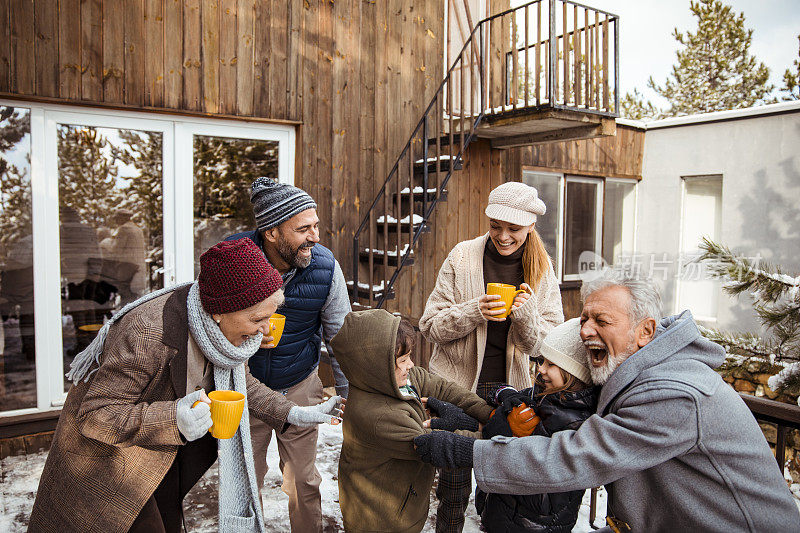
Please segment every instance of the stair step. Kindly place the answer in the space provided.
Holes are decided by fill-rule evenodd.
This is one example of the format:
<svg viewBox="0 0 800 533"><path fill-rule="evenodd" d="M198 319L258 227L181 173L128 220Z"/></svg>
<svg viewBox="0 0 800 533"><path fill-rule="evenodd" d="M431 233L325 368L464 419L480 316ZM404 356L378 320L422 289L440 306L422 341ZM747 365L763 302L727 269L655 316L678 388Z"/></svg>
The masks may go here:
<svg viewBox="0 0 800 533"><path fill-rule="evenodd" d="M463 166L461 159L456 160L456 156L445 155L439 156L439 172L448 172L451 166L451 162L455 159L455 164L453 164L453 170L461 170ZM420 159L414 162L414 175L423 175L425 165L423 160ZM428 174L437 172L436 164L437 165L436 157L428 157Z"/></svg>
<svg viewBox="0 0 800 533"><path fill-rule="evenodd" d="M389 233L397 233L397 219L391 216L386 217L382 216L376 220L376 224L378 233L383 233L384 224L388 225L387 229ZM413 231L415 231L424 223L422 216L415 213L413 216ZM405 217L400 220L400 232L409 232L409 217ZM424 233L430 232L429 226L425 225L422 231Z"/></svg>
<svg viewBox="0 0 800 533"><path fill-rule="evenodd" d="M376 266L383 266L384 256L383 250L373 249L373 264ZM397 252L390 251L387 257L387 265L395 267L399 264ZM359 255L361 263L368 263L369 261L370 254L368 250L362 250ZM411 253L405 262L405 266L409 266L414 264L414 255L412 251ZM400 256L402 259L403 255Z"/></svg>
<svg viewBox="0 0 800 533"><path fill-rule="evenodd" d="M420 186L413 187L413 201L423 201L423 196L426 196L423 192L423 188ZM427 192L427 202L432 202L436 197L437 188L428 188ZM406 187L400 191L399 196L404 199L410 198L411 192L408 187ZM447 190L442 190L439 196L439 201L447 201ZM399 193L395 192L392 195L393 199L392 200L394 203L397 199Z"/></svg>
<svg viewBox="0 0 800 533"><path fill-rule="evenodd" d="M368 284L359 282L358 293L358 298L369 299L369 288ZM384 283L380 283L382 284L373 286L373 299L376 301L382 297L383 291ZM353 281L347 281L346 284L348 288L348 294L352 294ZM386 300L391 300L395 298L395 294L393 290L390 290L387 295Z"/></svg>
<svg viewBox="0 0 800 533"><path fill-rule="evenodd" d="M440 147L445 147L450 145L450 135L443 135L438 138ZM461 135L454 133L452 138L454 147L459 149L461 142ZM437 141L437 137L431 137L428 140L429 151L433 146L435 150ZM466 141L467 135L466 133L464 137Z"/></svg>

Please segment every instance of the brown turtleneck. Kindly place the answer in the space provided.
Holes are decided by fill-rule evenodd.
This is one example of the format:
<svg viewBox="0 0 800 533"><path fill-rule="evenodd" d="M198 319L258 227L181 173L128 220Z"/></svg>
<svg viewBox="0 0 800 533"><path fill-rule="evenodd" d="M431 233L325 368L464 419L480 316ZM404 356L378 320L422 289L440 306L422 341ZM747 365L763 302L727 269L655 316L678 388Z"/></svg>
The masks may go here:
<svg viewBox="0 0 800 533"><path fill-rule="evenodd" d="M501 322L488 321L487 337L484 358L479 377L479 383L492 382L506 382L506 349L508 333L511 325L510 319ZM524 281L524 273L522 259L524 245L512 254L508 256L500 255L490 237L486 244L483 257L483 273L485 283L493 282L510 284L519 287Z"/></svg>

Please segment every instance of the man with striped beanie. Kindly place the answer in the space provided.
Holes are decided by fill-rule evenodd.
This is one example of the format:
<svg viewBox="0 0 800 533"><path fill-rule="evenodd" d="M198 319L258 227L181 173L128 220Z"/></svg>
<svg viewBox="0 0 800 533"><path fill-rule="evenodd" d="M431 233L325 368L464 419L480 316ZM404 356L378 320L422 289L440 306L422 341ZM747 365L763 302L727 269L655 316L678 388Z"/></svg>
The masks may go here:
<svg viewBox="0 0 800 533"><path fill-rule="evenodd" d="M336 381L337 394L346 397L348 385L330 347L330 341L338 332L351 308L342 269L330 250L319 244L319 221L314 200L302 189L261 176L252 183L251 197L257 230L229 236L226 241L245 237L255 242L282 276L286 303L278 311L287 318L279 346L274 345L271 337L265 337L261 347L249 361L249 368L252 375L274 390L281 392L291 401L302 406L315 405L322 401L322 386L317 370L321 355L321 344L324 339ZM283 491L288 495L291 528L294 533L322 532L321 496L319 489L321 478L315 466L316 455L317 429L291 426L282 433L276 431L283 475ZM267 471L266 454L273 430L262 422L251 417L251 433L257 482L260 488Z"/></svg>

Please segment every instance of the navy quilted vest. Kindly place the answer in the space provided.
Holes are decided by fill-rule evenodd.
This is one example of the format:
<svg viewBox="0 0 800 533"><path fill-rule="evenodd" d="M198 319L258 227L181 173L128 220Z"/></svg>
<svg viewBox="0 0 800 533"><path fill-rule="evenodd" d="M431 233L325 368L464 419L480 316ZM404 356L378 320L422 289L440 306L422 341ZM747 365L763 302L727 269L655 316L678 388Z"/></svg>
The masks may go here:
<svg viewBox="0 0 800 533"><path fill-rule="evenodd" d="M317 368L322 338L321 333L322 324L320 312L329 294L335 266L335 261L332 251L317 243L312 249L312 260L309 266L303 269L298 269L294 276L284 287L285 304L277 311L286 316L286 323L279 345L272 349L260 349L248 361L251 374L274 390L284 390L300 382L310 375ZM263 238L259 231L252 231L229 236L226 240L232 240L246 237L252 239L263 251Z"/></svg>

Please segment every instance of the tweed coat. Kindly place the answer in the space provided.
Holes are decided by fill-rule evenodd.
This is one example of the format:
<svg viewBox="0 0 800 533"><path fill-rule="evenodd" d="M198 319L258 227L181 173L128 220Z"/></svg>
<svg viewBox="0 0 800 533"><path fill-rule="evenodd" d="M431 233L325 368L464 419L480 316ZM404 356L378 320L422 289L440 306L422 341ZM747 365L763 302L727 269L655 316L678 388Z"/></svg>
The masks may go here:
<svg viewBox="0 0 800 533"><path fill-rule="evenodd" d="M187 443L178 431L176 420L176 400L186 395L188 320L186 302L189 288L185 287L147 302L132 310L110 329L99 368L88 381L75 384L69 392L56 429L53 442L41 478L30 521L29 532L126 532L171 466L180 446ZM252 377L248 371L246 375L249 410L252 414L274 428L282 428L293 404ZM216 450L214 446L211 452L209 466L214 462Z"/></svg>

